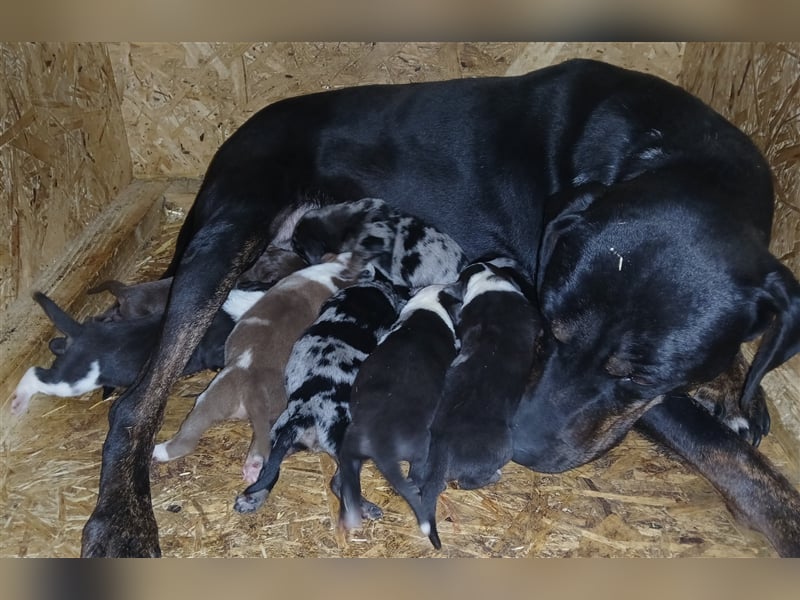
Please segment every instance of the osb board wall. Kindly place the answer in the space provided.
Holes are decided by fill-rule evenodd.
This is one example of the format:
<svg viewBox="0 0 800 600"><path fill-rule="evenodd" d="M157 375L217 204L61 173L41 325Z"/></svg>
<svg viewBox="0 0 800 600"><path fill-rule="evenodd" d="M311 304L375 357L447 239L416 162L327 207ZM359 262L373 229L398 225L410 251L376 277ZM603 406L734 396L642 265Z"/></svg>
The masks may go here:
<svg viewBox="0 0 800 600"><path fill-rule="evenodd" d="M690 43L686 46L680 83L709 104L751 136L767 158L775 176L776 205L771 250L800 277L800 42L787 43ZM800 441L800 357L795 357L782 367L766 376L764 386L786 428ZM800 455L800 447L794 447L793 452Z"/></svg>
<svg viewBox="0 0 800 600"><path fill-rule="evenodd" d="M122 110L130 142L134 172L137 177L201 177L217 148L241 123L263 106L285 97L348 86L376 83L397 83L488 75L516 74L574 57L600 58L624 66L634 67L676 80L684 45L679 43L452 43L152 43L146 44L116 43L108 44L117 83L122 97Z"/></svg>
<svg viewBox="0 0 800 600"><path fill-rule="evenodd" d="M687 45L680 81L682 85L708 103L751 136L770 162L776 179L776 211L773 228L772 251L800 277L800 42L788 43L691 43Z"/></svg>
<svg viewBox="0 0 800 600"><path fill-rule="evenodd" d="M132 178L129 149L109 57L104 44L50 43L0 43L0 223L0 314L19 296L27 293L34 279L44 267L60 258L66 248Z"/></svg>

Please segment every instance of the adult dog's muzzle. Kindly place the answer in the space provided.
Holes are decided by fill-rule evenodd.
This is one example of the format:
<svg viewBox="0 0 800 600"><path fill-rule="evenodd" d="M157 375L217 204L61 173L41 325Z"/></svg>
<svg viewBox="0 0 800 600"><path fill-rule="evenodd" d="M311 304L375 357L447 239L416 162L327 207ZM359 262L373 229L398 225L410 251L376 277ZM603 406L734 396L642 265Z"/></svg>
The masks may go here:
<svg viewBox="0 0 800 600"><path fill-rule="evenodd" d="M536 471L554 473L580 466L596 458L620 441L643 413L661 401L661 396L642 398L636 396L635 384L610 377L605 380L590 377L564 360L557 351L547 359L541 375L529 387L524 394L513 422L513 460Z"/></svg>

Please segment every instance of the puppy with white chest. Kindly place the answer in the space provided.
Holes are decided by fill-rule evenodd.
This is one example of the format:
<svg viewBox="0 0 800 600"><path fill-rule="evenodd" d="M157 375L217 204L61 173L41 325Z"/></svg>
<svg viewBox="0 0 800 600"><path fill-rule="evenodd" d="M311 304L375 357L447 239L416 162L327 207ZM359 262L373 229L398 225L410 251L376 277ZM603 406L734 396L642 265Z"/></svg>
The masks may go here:
<svg viewBox="0 0 800 600"><path fill-rule="evenodd" d="M353 281L362 268L362 261L351 253L324 256L322 263L307 267L283 278L242 316L225 343L225 366L198 398L195 405L173 438L156 446L153 455L155 461L164 462L184 456L193 451L203 433L214 423L228 419L249 419L253 431L252 440L243 468L243 477L249 484L256 481L270 449L269 430L288 403L284 382L284 373L292 348L305 329L314 322L322 305L332 294Z"/></svg>
<svg viewBox="0 0 800 600"><path fill-rule="evenodd" d="M541 329L538 312L521 290L527 284L512 260L502 258L469 266L461 274L459 280L465 290L456 329L461 345L460 351L447 372L441 397L431 428L428 460L421 485L420 527L438 550L441 545L434 519L438 495L445 489L447 481L456 481L461 489L475 489L497 481L502 467L512 459L512 420L534 365L535 340Z"/></svg>
<svg viewBox="0 0 800 600"><path fill-rule="evenodd" d="M361 367L354 383L350 404L352 421L345 434L339 459L342 486L339 524L349 530L361 526L361 496L360 473L363 462L369 458L399 494L414 508L419 507L418 470L426 462L430 438L430 428L448 368L457 353L457 342L453 322L445 306L461 301L448 293L448 285L434 284L418 291L403 308L395 325ZM410 466L408 479L402 474L399 461L408 461Z"/></svg>
<svg viewBox="0 0 800 600"><path fill-rule="evenodd" d="M375 276L338 291L323 305L319 316L293 347L286 369L285 382L289 403L272 428L270 453L256 481L237 497L233 508L240 513L253 512L261 506L277 482L281 463L285 456L299 450L324 451L337 460L345 431L350 422L349 403L351 387L361 364L396 320L400 302L394 287L370 266L368 271ZM362 508L366 517L377 518L383 513L378 507L363 499ZM332 491L339 497L339 471L330 483Z"/></svg>

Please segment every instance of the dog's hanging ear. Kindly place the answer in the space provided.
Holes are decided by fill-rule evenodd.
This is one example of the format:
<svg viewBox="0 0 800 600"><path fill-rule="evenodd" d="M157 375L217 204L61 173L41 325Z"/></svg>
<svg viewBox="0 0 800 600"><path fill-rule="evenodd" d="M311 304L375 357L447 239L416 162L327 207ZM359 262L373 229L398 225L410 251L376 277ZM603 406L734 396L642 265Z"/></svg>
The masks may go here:
<svg viewBox="0 0 800 600"><path fill-rule="evenodd" d="M755 396L763 376L786 361L800 351L800 284L789 269L776 261L776 268L768 273L756 302L757 306L753 334L764 331L759 348L756 353L747 376L741 401L742 406L749 406ZM764 322L769 319L771 312L772 319L767 326Z"/></svg>
<svg viewBox="0 0 800 600"><path fill-rule="evenodd" d="M582 221L582 213L598 198L606 191L607 187L597 183L591 183L580 187L563 191L549 198L545 214L549 216L543 234L538 256L536 278L536 290L541 290L544 274L549 263L557 241L566 232Z"/></svg>

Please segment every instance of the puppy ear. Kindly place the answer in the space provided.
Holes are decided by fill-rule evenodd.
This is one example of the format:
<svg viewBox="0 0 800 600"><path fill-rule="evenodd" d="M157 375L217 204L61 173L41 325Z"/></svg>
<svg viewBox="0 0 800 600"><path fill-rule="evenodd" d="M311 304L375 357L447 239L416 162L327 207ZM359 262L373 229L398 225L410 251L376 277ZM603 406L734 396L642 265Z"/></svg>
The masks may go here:
<svg viewBox="0 0 800 600"><path fill-rule="evenodd" d="M748 373L741 402L743 406L749 406L756 394L762 378L766 373L780 365L800 351L800 284L789 269L777 262L776 269L768 273L756 303L757 307L753 333L758 333L759 329L763 330L764 324L770 313L774 315L764 331L761 342Z"/></svg>
<svg viewBox="0 0 800 600"><path fill-rule="evenodd" d="M64 337L58 337L51 339L48 345L50 350L54 355L59 356L65 353L67 344L67 339Z"/></svg>
<svg viewBox="0 0 800 600"><path fill-rule="evenodd" d="M457 282L446 286L438 293L438 301L443 306L450 317L455 327L460 321L460 317L462 304L464 282Z"/></svg>
<svg viewBox="0 0 800 600"><path fill-rule="evenodd" d="M548 198L545 214L548 219L543 235L539 250L536 278L536 288L540 291L546 269L558 239L564 234L582 221L582 213L598 198L604 193L607 188L600 184L588 184L578 188L570 189Z"/></svg>

